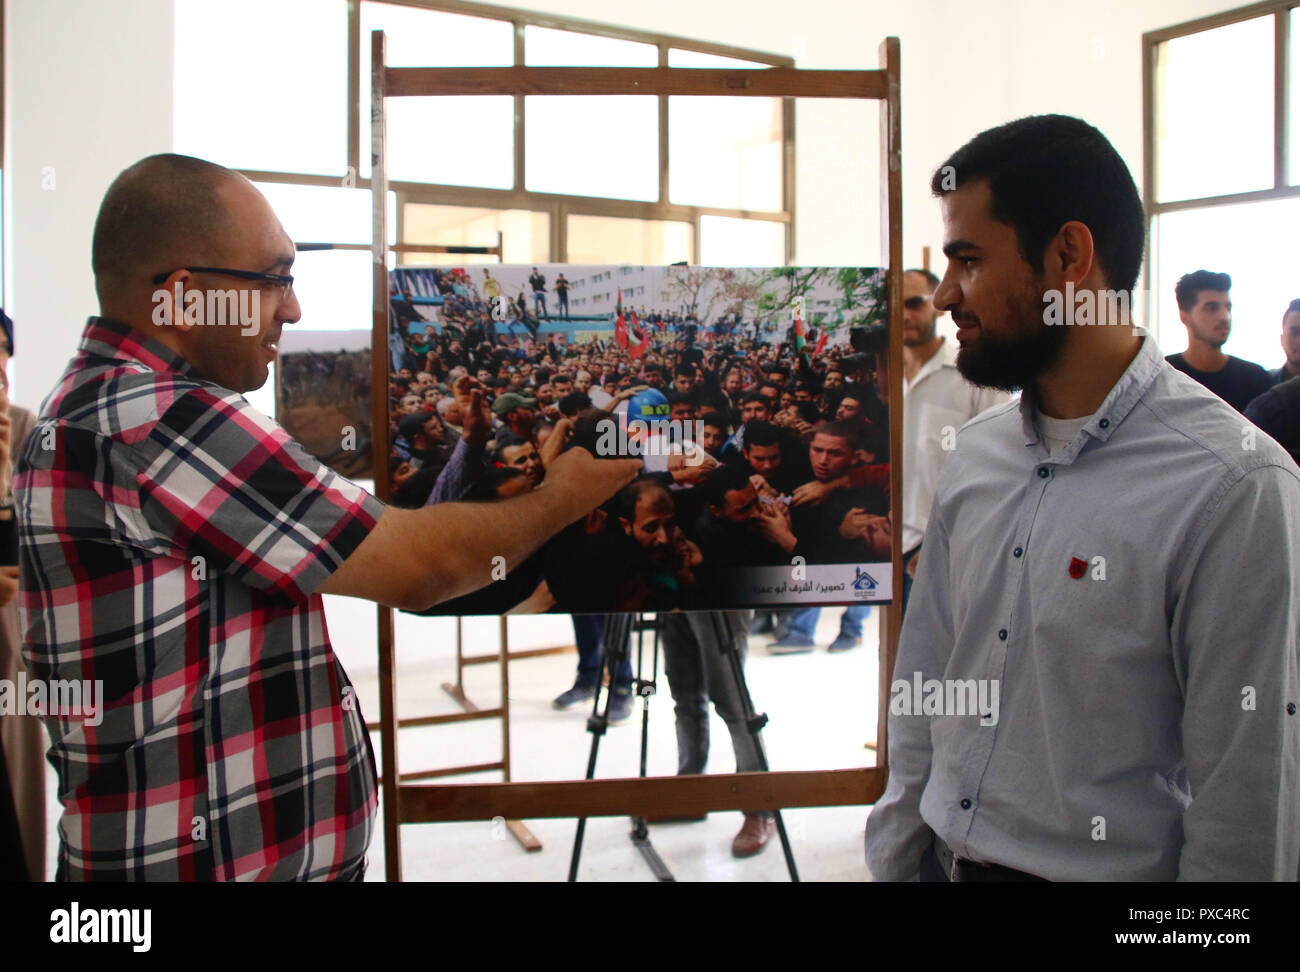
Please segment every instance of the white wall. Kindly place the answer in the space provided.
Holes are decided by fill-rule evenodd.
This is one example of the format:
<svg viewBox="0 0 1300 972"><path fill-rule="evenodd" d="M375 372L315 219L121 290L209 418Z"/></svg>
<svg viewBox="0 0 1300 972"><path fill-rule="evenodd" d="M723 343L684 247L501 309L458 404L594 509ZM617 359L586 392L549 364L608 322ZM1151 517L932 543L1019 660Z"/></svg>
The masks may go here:
<svg viewBox="0 0 1300 972"><path fill-rule="evenodd" d="M12 400L35 410L72 356L86 318L97 311L90 260L93 223L103 193L120 170L145 155L171 150L172 8L170 0L131 0L127 3L98 0L6 0L5 8L6 192L8 300L17 333Z"/></svg>

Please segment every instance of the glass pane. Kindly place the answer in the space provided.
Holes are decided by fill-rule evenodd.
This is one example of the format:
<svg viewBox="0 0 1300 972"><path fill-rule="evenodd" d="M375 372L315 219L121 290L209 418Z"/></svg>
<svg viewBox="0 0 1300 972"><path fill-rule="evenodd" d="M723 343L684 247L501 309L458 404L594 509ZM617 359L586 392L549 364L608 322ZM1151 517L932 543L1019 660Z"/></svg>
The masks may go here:
<svg viewBox="0 0 1300 972"><path fill-rule="evenodd" d="M302 311L302 319L294 327L313 330L351 330L371 327L373 312L373 285L371 255L366 251L345 250L299 253L293 265L294 286Z"/></svg>
<svg viewBox="0 0 1300 972"><path fill-rule="evenodd" d="M387 100L388 174L390 180L495 188L513 188L513 99L508 96L458 96L437 98L392 98ZM506 22L393 5L363 2L361 18L361 176L370 176L370 58L371 30L385 30L389 66L416 67L510 66L513 62L513 26Z"/></svg>
<svg viewBox="0 0 1300 972"><path fill-rule="evenodd" d="M175 11L173 150L236 168L337 175L346 169L347 37L347 6L344 0L228 0L217 7L208 0L176 0Z"/></svg>
<svg viewBox="0 0 1300 972"><path fill-rule="evenodd" d="M782 103L780 99L694 96L669 98L669 140L670 200L673 204L774 211L782 208Z"/></svg>
<svg viewBox="0 0 1300 972"><path fill-rule="evenodd" d="M581 215L570 215L567 224L568 263L577 264L612 264L663 265L683 261L691 262L693 249L693 227L690 223Z"/></svg>
<svg viewBox="0 0 1300 972"><path fill-rule="evenodd" d="M649 201L658 200L658 99L652 96L538 96L525 98L525 134L526 188L531 191Z"/></svg>
<svg viewBox="0 0 1300 972"><path fill-rule="evenodd" d="M1300 58L1300 7L1290 10L1289 37L1289 110L1288 182L1293 185L1300 184L1300 71L1296 66L1297 58Z"/></svg>
<svg viewBox="0 0 1300 972"><path fill-rule="evenodd" d="M1155 130L1157 199L1161 201L1195 198L1268 188L1273 185L1274 71L1274 21L1270 15L1168 41L1157 48Z"/></svg>
<svg viewBox="0 0 1300 972"><path fill-rule="evenodd" d="M700 264L706 266L772 267L785 265L785 223L760 220L750 220L705 215L701 219L701 247Z"/></svg>
<svg viewBox="0 0 1300 972"><path fill-rule="evenodd" d="M333 188L276 183L254 183L268 200L286 231L295 242L342 243L370 243L372 232L371 194L369 190ZM389 244L396 242L396 195L391 190L388 194L388 210Z"/></svg>
<svg viewBox="0 0 1300 972"><path fill-rule="evenodd" d="M653 67L657 65L657 46L564 30L556 30L529 25L525 29L525 63L530 66L595 66L618 67Z"/></svg>
<svg viewBox="0 0 1300 972"><path fill-rule="evenodd" d="M1220 206L1163 214L1156 219L1152 237L1152 319L1158 323L1157 335L1162 350L1167 354L1186 350L1186 327L1181 323L1174 295L1175 282L1184 274L1201 268L1231 274L1232 332L1222 350L1272 369L1283 363L1280 341L1283 314L1290 301L1300 296L1295 277L1294 227L1300 219L1300 198L1231 206Z"/></svg>
<svg viewBox="0 0 1300 972"><path fill-rule="evenodd" d="M522 210L498 210L411 203L404 206L403 242L415 244L432 243L447 245L492 246L496 244L498 231L502 233L505 263L545 263L549 258L550 234L550 217L548 213ZM455 265L499 262L494 255L444 254L409 252L399 254L399 264L424 265Z"/></svg>

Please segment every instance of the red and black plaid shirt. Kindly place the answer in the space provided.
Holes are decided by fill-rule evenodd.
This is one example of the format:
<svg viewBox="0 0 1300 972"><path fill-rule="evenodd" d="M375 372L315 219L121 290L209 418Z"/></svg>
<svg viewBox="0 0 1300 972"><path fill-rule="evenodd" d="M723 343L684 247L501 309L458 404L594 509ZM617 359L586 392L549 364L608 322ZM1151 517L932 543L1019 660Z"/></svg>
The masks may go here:
<svg viewBox="0 0 1300 972"><path fill-rule="evenodd" d="M318 588L372 530L384 507L379 500L324 467L240 395L200 378L181 357L142 333L110 319L90 318L77 354L45 404L19 463L15 484L20 525L24 656L34 679L103 680L102 723L66 715L47 715L61 803L59 872L70 879L228 880L327 879L356 871L371 840L377 797L374 758L354 692L329 643Z"/></svg>

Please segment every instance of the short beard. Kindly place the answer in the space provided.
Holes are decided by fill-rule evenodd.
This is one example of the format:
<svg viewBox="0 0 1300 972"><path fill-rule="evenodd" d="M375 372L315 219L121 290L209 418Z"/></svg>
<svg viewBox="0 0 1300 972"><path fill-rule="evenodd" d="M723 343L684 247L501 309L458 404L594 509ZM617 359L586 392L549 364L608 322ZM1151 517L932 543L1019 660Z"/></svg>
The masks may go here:
<svg viewBox="0 0 1300 972"><path fill-rule="evenodd" d="M1008 312L1011 336L992 336L981 327L977 339L959 350L955 363L962 376L975 385L1013 393L1031 386L1038 377L1058 361L1068 337L1067 327L1047 325L1042 318L1041 288L1036 290L1032 284L1018 298L1009 303Z"/></svg>

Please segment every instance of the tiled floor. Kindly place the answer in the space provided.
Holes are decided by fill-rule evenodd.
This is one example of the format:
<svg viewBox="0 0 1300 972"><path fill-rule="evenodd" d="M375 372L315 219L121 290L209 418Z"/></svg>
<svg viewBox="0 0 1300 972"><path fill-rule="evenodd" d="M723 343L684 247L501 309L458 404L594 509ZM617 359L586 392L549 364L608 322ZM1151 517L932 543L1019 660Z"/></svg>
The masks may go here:
<svg viewBox="0 0 1300 972"><path fill-rule="evenodd" d="M746 675L756 707L772 719L762 735L772 769L804 770L872 765L877 706L877 611L866 621L862 646L833 656L824 650L837 632L841 609L823 610L814 653L774 657L765 650L771 636L751 637ZM402 827L403 875L407 881L558 881L567 877L576 823L573 819L534 819L526 824L544 845L540 852L526 854L503 826L491 822L409 825ZM518 660L510 664L513 779L517 781L583 778L592 738L584 729L590 705L559 713L551 708L551 699L573 683L575 652ZM653 825L652 843L679 881L788 880L784 858L775 839L761 855L741 861L730 856L730 842L743 820L740 812L721 812L700 823ZM440 685L455 678L454 621L397 615L398 709L401 717L460 711ZM789 810L783 814L801 879L829 881L869 880L862 853L865 806ZM495 761L500 758L500 722L493 719L401 731L399 761L403 771ZM327 620L332 643L355 685L367 720L379 720L375 608L366 602L327 596ZM588 821L579 878L585 881L646 881L654 877L628 838L628 818L594 818ZM651 702L648 761L650 775L671 775L677 767L671 696L661 671L658 695ZM609 731L600 745L597 777L632 777L638 773L641 715L639 704L632 720ZM512 650L573 643L568 616L511 617L509 627ZM491 664L466 668L466 695L483 708L498 704L499 669ZM466 654L494 653L498 642L498 618L464 621ZM709 772L733 772L735 767L727 728L714 714ZM385 879L382 823L371 847L368 881ZM496 773L446 778L438 783L489 782L502 778ZM58 810L50 771L50 862Z"/></svg>

